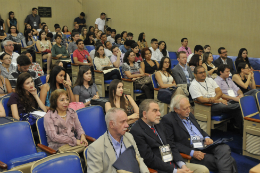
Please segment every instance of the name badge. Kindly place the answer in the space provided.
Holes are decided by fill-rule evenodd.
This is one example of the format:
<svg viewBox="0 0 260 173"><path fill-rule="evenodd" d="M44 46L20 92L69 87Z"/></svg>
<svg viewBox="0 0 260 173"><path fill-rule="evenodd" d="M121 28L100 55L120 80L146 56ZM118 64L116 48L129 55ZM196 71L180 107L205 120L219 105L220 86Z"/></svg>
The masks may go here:
<svg viewBox="0 0 260 173"><path fill-rule="evenodd" d="M204 148L203 139L202 139L198 136L191 136L192 144L193 144L193 148Z"/></svg>
<svg viewBox="0 0 260 173"><path fill-rule="evenodd" d="M236 97L236 96L233 90L231 89L227 91L228 95L232 97Z"/></svg>
<svg viewBox="0 0 260 173"><path fill-rule="evenodd" d="M85 58L83 61L84 63L88 63L88 62Z"/></svg>
<svg viewBox="0 0 260 173"><path fill-rule="evenodd" d="M91 99L90 97L89 99L85 99L85 101L86 103L92 100Z"/></svg>
<svg viewBox="0 0 260 173"><path fill-rule="evenodd" d="M169 144L161 146L159 148L161 155L163 161L165 162L169 162L173 160L173 158L170 146L169 145Z"/></svg>
<svg viewBox="0 0 260 173"><path fill-rule="evenodd" d="M37 26L37 23L35 21L33 25L36 26Z"/></svg>

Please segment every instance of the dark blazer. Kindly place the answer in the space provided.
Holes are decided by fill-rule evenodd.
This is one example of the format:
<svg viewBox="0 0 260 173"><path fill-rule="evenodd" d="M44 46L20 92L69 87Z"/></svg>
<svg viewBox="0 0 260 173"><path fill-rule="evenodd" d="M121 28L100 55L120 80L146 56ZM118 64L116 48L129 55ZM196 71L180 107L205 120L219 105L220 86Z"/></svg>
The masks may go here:
<svg viewBox="0 0 260 173"><path fill-rule="evenodd" d="M161 155L158 147L163 145L160 140L158 136L156 136L152 129L150 129L148 125L141 119L139 119L136 123L131 129L130 132L133 136L136 142L139 151L141 156L144 160L144 163L150 168L154 169L158 171L169 172L173 172L174 168L174 165L169 163L169 162L166 163L162 160ZM161 123L157 125L155 125L155 128L164 144L169 144L167 137L166 139L165 130ZM182 158L173 142L170 145L172 153L174 162L181 161L185 162Z"/></svg>
<svg viewBox="0 0 260 173"><path fill-rule="evenodd" d="M236 72L233 67L233 62L231 58L227 58L227 65L229 65L230 69L231 74L232 72L232 77ZM217 67L219 67L222 63L223 65L223 60L222 62L221 57L220 57L214 61L213 64Z"/></svg>
<svg viewBox="0 0 260 173"><path fill-rule="evenodd" d="M182 69L178 63L172 70L172 72L174 79L176 83L177 84L187 84L187 80L185 75ZM187 66L187 70L189 73L189 74L190 79L191 77L190 84L194 78L194 76L189 66Z"/></svg>
<svg viewBox="0 0 260 173"><path fill-rule="evenodd" d="M166 134L168 139L170 143L175 143L179 151L180 152L185 154L190 155L191 150L194 150L192 146L190 144L190 136L187 130L183 124L181 120L175 112L170 112L163 117L161 122L167 130L166 129ZM201 129L199 124L197 122L193 114L191 114L190 112L189 117L191 121L204 137L209 136L206 132Z"/></svg>

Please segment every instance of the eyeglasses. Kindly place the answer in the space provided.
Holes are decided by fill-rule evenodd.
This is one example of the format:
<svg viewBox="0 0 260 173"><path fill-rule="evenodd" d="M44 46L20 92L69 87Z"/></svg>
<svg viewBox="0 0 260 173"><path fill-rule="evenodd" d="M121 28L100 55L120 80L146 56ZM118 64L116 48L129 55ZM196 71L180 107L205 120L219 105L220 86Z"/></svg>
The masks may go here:
<svg viewBox="0 0 260 173"><path fill-rule="evenodd" d="M228 53L228 51L224 51L226 52L222 52L221 54Z"/></svg>
<svg viewBox="0 0 260 173"><path fill-rule="evenodd" d="M14 44L10 44L5 46L11 46L9 47L14 46Z"/></svg>

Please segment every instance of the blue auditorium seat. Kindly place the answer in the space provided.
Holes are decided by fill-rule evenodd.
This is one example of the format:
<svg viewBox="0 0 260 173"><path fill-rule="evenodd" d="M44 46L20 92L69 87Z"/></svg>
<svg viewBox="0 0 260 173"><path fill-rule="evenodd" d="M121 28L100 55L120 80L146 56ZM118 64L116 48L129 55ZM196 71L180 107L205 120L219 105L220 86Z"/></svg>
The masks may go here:
<svg viewBox="0 0 260 173"><path fill-rule="evenodd" d="M169 57L171 60L176 59L177 61L177 56L176 52L167 52L169 53Z"/></svg>

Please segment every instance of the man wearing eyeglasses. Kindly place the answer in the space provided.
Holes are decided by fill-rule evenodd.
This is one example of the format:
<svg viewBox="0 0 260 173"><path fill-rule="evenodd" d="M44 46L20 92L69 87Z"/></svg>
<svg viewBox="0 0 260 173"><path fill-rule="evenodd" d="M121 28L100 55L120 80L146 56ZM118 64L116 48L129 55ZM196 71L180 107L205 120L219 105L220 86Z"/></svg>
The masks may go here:
<svg viewBox="0 0 260 173"><path fill-rule="evenodd" d="M14 47L13 41L9 40L6 40L2 43L4 47L4 51L0 53L0 55L4 53L6 53L10 55L12 60L11 63L16 66L17 66L17 62L16 60L19 55L18 53L14 52L13 53Z"/></svg>
<svg viewBox="0 0 260 173"><path fill-rule="evenodd" d="M219 67L221 64L225 64L229 65L230 69L230 76L233 76L235 73L235 71L233 67L233 63L232 59L227 57L227 52L228 52L224 47L220 47L218 50L219 56L221 56L212 63L217 67Z"/></svg>

